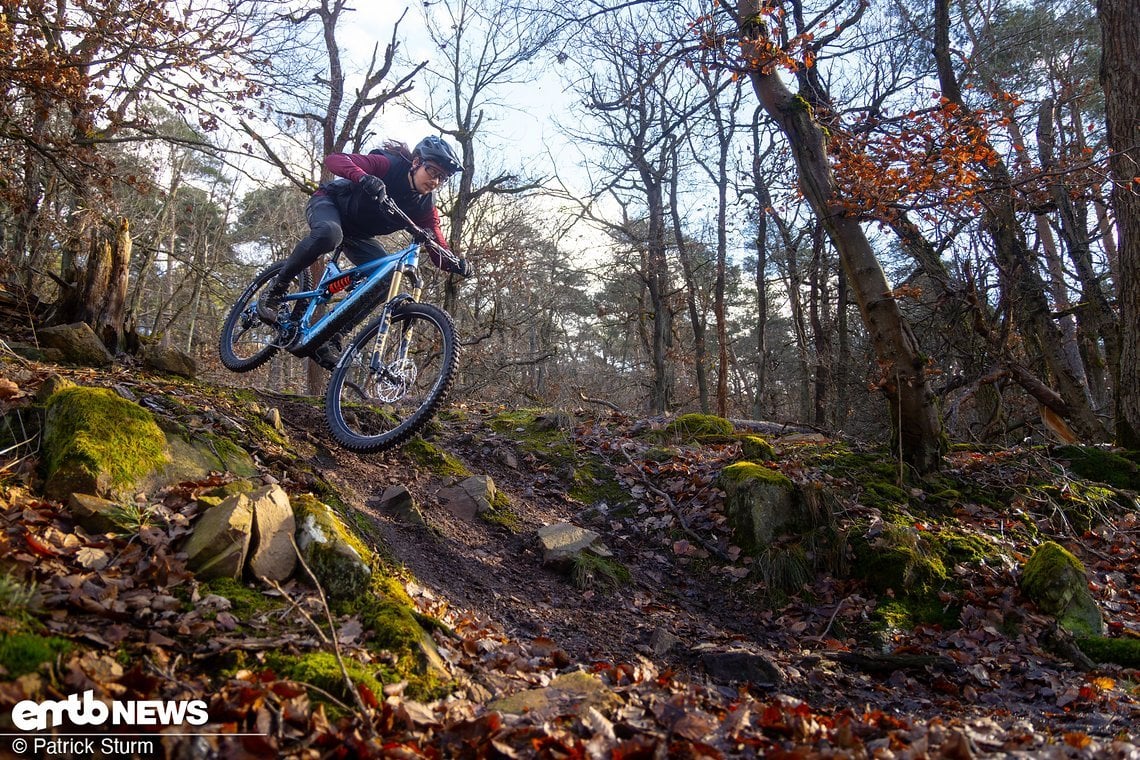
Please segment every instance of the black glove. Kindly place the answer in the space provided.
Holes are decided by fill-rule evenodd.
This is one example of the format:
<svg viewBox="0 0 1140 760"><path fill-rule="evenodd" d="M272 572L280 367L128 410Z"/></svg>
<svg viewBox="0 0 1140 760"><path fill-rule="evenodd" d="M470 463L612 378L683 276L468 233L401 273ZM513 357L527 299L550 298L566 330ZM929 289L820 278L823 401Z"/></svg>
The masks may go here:
<svg viewBox="0 0 1140 760"><path fill-rule="evenodd" d="M386 197L386 187L384 182L379 178L375 176L365 174L359 181L360 186L371 196L375 198L378 202L382 202Z"/></svg>
<svg viewBox="0 0 1140 760"><path fill-rule="evenodd" d="M465 278L471 275L472 271L468 261L464 258L460 258L456 261L451 261L449 260L446 262L448 271L461 277Z"/></svg>

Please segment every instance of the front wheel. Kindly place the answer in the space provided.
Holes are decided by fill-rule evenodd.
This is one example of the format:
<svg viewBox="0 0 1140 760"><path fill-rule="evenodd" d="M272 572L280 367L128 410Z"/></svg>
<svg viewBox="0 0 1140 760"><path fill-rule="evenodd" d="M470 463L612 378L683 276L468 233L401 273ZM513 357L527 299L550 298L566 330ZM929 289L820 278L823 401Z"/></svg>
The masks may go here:
<svg viewBox="0 0 1140 760"><path fill-rule="evenodd" d="M387 336L381 347L380 332L384 316L375 319L356 336L341 357L330 378L325 401L326 421L331 434L341 446L358 453L374 453L400 445L423 427L441 406L452 383L459 359L459 347L453 322L446 312L430 304L406 303L393 310Z"/></svg>
<svg viewBox="0 0 1140 760"><path fill-rule="evenodd" d="M279 262L263 270L243 292L229 312L223 325L219 342L219 353L222 364L228 369L235 372L248 372L260 366L270 359L279 349L275 342L278 337L278 328L264 323L257 315L257 300L266 294L270 285L285 263ZM301 275L290 283L289 290L308 290L309 276L308 271L302 271Z"/></svg>

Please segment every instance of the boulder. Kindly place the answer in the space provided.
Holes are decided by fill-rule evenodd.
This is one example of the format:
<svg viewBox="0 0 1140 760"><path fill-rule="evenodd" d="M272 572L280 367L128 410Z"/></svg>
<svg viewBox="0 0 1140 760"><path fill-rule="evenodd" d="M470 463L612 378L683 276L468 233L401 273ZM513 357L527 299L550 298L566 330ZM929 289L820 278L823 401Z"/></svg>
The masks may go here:
<svg viewBox="0 0 1140 760"><path fill-rule="evenodd" d="M538 534L543 552L543 563L549 565L561 565L569 563L578 555L584 552L589 552L598 556L608 557L613 555L600 540L600 536L596 532L567 523L558 523L541 527Z"/></svg>
<svg viewBox="0 0 1140 760"><path fill-rule="evenodd" d="M198 369L196 360L186 353L172 346L152 345L143 348L140 358L144 367L160 372L190 378L196 377Z"/></svg>
<svg viewBox="0 0 1140 760"><path fill-rule="evenodd" d="M493 480L487 475L476 475L464 479L453 486L441 489L437 495L442 505L458 517L470 521L478 515L491 509L495 498L496 490Z"/></svg>
<svg viewBox="0 0 1140 760"><path fill-rule="evenodd" d="M362 541L351 532L335 512L310 494L305 494L291 499L297 526L297 546L305 563L328 596L335 599L355 599L370 591L372 554Z"/></svg>
<svg viewBox="0 0 1140 760"><path fill-rule="evenodd" d="M248 568L253 578L282 582L291 576L296 566L297 556L294 540L296 522L288 494L279 485L271 485L249 494L253 512L253 528L249 553Z"/></svg>
<svg viewBox="0 0 1140 760"><path fill-rule="evenodd" d="M117 502L97 497L89 494L71 493L68 499L68 512L76 523L92 534L101 534L117 532L123 529L121 522L122 506Z"/></svg>
<svg viewBox="0 0 1140 760"><path fill-rule="evenodd" d="M1022 569L1020 587L1024 594L1044 612L1055 617L1059 626L1077 636L1103 635L1105 627L1103 616L1088 588L1088 578L1083 564L1071 553L1055 542L1046 542L1037 547Z"/></svg>
<svg viewBox="0 0 1140 760"><path fill-rule="evenodd" d="M378 507L385 512L395 515L404 522L415 524L424 524L424 519L413 497L406 487L400 484L396 484L385 489L379 500Z"/></svg>
<svg viewBox="0 0 1140 760"><path fill-rule="evenodd" d="M83 493L111 499L131 494L145 477L167 463L166 438L149 411L120 397L111 390L76 386L64 388L51 396L46 405L43 440L45 481L44 494L50 498L65 499L72 493Z"/></svg>
<svg viewBox="0 0 1140 760"><path fill-rule="evenodd" d="M235 494L222 501L219 505L207 509L195 522L192 531L182 549L187 555L187 565L200 579L225 578L241 579L251 539L253 519L253 503L245 494Z"/></svg>
<svg viewBox="0 0 1140 760"><path fill-rule="evenodd" d="M112 364L113 356L89 325L83 322L45 328L37 330L37 339L43 347L59 350L63 362L85 366L105 367Z"/></svg>
<svg viewBox="0 0 1140 760"><path fill-rule="evenodd" d="M738 462L725 468L718 479L718 485L725 493L725 507L735 542L748 551L761 552L780 534L812 528L811 515L797 502L795 485L783 474L752 462Z"/></svg>
<svg viewBox="0 0 1140 760"><path fill-rule="evenodd" d="M560 715L568 710L577 714L584 714L589 707L604 712L621 707L623 703L620 697L610 689L596 676L580 671L575 671L556 676L547 687L525 690L489 703L486 709L511 714L521 714L525 713L555 716Z"/></svg>

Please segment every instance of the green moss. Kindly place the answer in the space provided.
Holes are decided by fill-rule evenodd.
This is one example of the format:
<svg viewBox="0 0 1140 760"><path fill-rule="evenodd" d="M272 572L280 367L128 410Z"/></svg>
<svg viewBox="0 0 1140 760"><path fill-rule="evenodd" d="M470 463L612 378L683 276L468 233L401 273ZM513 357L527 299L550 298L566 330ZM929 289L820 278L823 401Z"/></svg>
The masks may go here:
<svg viewBox="0 0 1140 760"><path fill-rule="evenodd" d="M496 489L491 504L491 508L480 513L479 517L486 522L503 527L514 533L520 532L522 523L520 517L513 507L510 498L500 490Z"/></svg>
<svg viewBox="0 0 1140 760"><path fill-rule="evenodd" d="M905 596L884 601L875 609L874 618L884 629L910 630L919 625L937 625L943 628L953 628L958 626L961 609L960 605L945 605L935 595L905 595Z"/></svg>
<svg viewBox="0 0 1140 760"><path fill-rule="evenodd" d="M667 424L664 430L665 435L681 441L695 441L705 436L731 436L735 429L730 421L721 417L705 414L692 413L681 415Z"/></svg>
<svg viewBox="0 0 1140 760"><path fill-rule="evenodd" d="M1086 571L1082 563L1070 552L1058 544L1050 541L1039 545L1023 568L1020 584L1022 591L1046 613L1056 617L1059 625L1077 636L1093 636L1103 634L1103 618L1096 603L1088 589Z"/></svg>
<svg viewBox="0 0 1140 760"><path fill-rule="evenodd" d="M741 446L741 455L743 459L754 462L758 462L769 461L775 458L775 450L771 443L761 436L751 435L740 436Z"/></svg>
<svg viewBox="0 0 1140 760"><path fill-rule="evenodd" d="M105 475L111 488L125 490L166 462L166 439L150 412L106 389L74 387L63 389L52 396L47 403L48 437L45 441L45 470L49 479L64 468L75 468L96 475Z"/></svg>
<svg viewBox="0 0 1140 760"><path fill-rule="evenodd" d="M1068 459L1073 472L1086 479L1110 485L1116 488L1140 490L1140 466L1135 459L1140 459L1136 452L1120 453L1093 446L1062 446L1056 450L1057 456Z"/></svg>
<svg viewBox="0 0 1140 760"><path fill-rule="evenodd" d="M466 477L472 474L468 468L455 456L426 441L421 436L415 436L403 446L403 452L416 463L421 466L429 469L435 474L441 476Z"/></svg>
<svg viewBox="0 0 1140 760"><path fill-rule="evenodd" d="M629 496L609 468L602 465L600 461L584 461L574 472L568 493L573 498L585 504L596 504L602 502L613 504L625 501Z"/></svg>
<svg viewBox="0 0 1140 760"><path fill-rule="evenodd" d="M71 651L72 645L65 640L55 637L45 637L39 634L21 633L13 633L0 637L0 666L7 670L7 678L14 678L37 671L42 664L53 661L57 656Z"/></svg>
<svg viewBox="0 0 1140 760"><path fill-rule="evenodd" d="M505 411L490 419L488 423L493 430L516 441L520 449L534 455L554 471L566 474L568 495L584 504L595 504L604 501L613 505L627 500L628 496L612 471L600 457L579 452L568 429L572 424L569 416L562 413L530 409Z"/></svg>
<svg viewBox="0 0 1140 760"><path fill-rule="evenodd" d="M232 605L231 612L241 620L247 620L259 614L282 606L280 602L232 578L224 577L209 580L201 586L206 593L212 593L230 600Z"/></svg>
<svg viewBox="0 0 1140 760"><path fill-rule="evenodd" d="M280 679L297 681L317 687L352 705L353 697L335 655L329 652L320 651L297 655L278 653L271 653L267 655L265 663ZM343 657L343 662L353 688L363 684L381 699L383 694L383 684L373 675L372 667L348 657Z"/></svg>
<svg viewBox="0 0 1140 760"><path fill-rule="evenodd" d="M877 591L881 593L891 589L897 593L912 592L923 593L940 588L950 577L942 554L930 537L915 529L886 523L881 534L869 541L860 535L851 542L855 555L854 568L856 575L864 579Z"/></svg>
<svg viewBox="0 0 1140 760"><path fill-rule="evenodd" d="M1140 639L1126 638L1111 638L1098 636L1076 638L1077 646L1092 660L1097 663L1113 663L1127 668L1140 669Z"/></svg>
<svg viewBox="0 0 1140 760"><path fill-rule="evenodd" d="M788 488L794 488L793 483L788 477L777 471L752 462L743 461L729 465L721 471L720 477L726 485L738 485L748 481L756 480L775 485Z"/></svg>
<svg viewBox="0 0 1140 760"><path fill-rule="evenodd" d="M306 563L320 581L326 593L335 598L347 598L355 595L369 584L375 559L373 553L358 536L348 529L342 519L329 507L310 494L301 494L290 498L296 520L300 524L311 518L323 529L331 532L336 539L323 544L315 542L306 548ZM350 561L337 550L338 543L348 547L359 557L360 562Z"/></svg>
<svg viewBox="0 0 1140 760"><path fill-rule="evenodd" d="M375 670L376 677L387 683L408 681L408 694L414 698L426 700L441 696L446 690L447 683L440 669L433 667L428 654L435 652L431 640L413 610L412 603L401 586L389 578L387 583L378 584L375 593L339 605L338 610L358 616L369 635L366 644L370 651L391 653L395 658L382 658L386 663ZM394 591L397 586L400 590L390 594L383 590Z"/></svg>

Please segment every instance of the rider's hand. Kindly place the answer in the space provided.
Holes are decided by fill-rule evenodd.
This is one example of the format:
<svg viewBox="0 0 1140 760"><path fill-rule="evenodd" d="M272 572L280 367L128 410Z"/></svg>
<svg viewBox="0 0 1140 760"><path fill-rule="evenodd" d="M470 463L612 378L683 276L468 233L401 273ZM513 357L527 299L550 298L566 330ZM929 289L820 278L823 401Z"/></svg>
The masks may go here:
<svg viewBox="0 0 1140 760"><path fill-rule="evenodd" d="M386 196L386 187L384 182L379 178L375 176L365 174L359 181L360 186L371 196L378 201L383 201Z"/></svg>
<svg viewBox="0 0 1140 760"><path fill-rule="evenodd" d="M466 278L472 274L471 266L465 258L460 258L456 261L446 261L448 271L461 277Z"/></svg>

